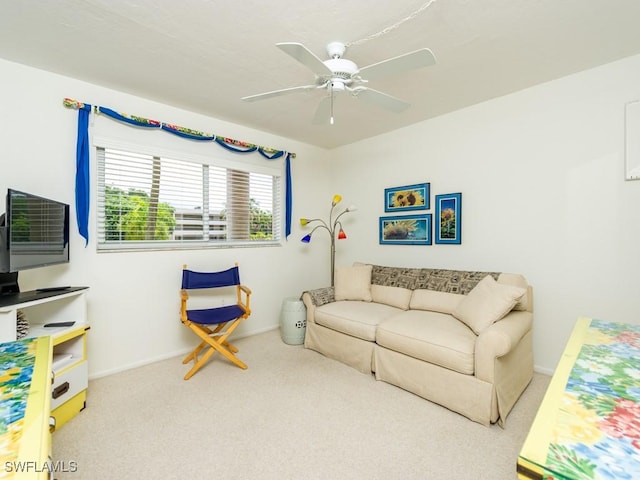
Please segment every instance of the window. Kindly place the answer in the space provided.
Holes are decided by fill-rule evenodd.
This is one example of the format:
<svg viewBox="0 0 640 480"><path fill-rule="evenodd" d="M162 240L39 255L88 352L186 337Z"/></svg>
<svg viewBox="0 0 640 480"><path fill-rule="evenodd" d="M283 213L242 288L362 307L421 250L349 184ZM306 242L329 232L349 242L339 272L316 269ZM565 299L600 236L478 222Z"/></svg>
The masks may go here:
<svg viewBox="0 0 640 480"><path fill-rule="evenodd" d="M281 170L280 166L260 168L250 164L223 162L206 162L137 153L120 149L97 147L98 178L98 249L136 249L278 244L281 239Z"/></svg>

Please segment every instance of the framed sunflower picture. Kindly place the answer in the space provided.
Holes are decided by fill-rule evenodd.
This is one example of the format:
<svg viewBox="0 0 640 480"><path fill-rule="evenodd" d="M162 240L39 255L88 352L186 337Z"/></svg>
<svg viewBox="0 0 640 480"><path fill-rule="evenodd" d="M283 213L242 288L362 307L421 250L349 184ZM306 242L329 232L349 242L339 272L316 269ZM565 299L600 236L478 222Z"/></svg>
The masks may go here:
<svg viewBox="0 0 640 480"><path fill-rule="evenodd" d="M414 215L380 217L379 230L380 234L379 239L379 244L412 245L432 245L432 239L431 233L432 229L432 214L420 214Z"/></svg>
<svg viewBox="0 0 640 480"><path fill-rule="evenodd" d="M415 184L385 189L385 212L389 212L413 210L418 210L423 209L428 210L430 207L430 183Z"/></svg>
<svg viewBox="0 0 640 480"><path fill-rule="evenodd" d="M435 244L461 244L461 193L450 193L452 194L435 195L436 210L435 215L437 223L435 230Z"/></svg>

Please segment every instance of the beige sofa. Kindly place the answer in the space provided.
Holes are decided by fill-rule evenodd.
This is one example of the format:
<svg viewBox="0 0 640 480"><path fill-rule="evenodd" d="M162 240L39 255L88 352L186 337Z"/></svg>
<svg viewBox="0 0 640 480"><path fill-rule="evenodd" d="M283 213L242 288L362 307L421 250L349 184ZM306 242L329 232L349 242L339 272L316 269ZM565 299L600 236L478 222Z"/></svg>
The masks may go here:
<svg viewBox="0 0 640 480"><path fill-rule="evenodd" d="M533 290L522 275L503 273L391 267L355 263L353 267L336 267L335 286L306 292L301 296L308 310L304 346L366 373L374 373L377 380L388 382L448 408L484 425L497 422L501 426L533 376L532 328L533 316Z"/></svg>

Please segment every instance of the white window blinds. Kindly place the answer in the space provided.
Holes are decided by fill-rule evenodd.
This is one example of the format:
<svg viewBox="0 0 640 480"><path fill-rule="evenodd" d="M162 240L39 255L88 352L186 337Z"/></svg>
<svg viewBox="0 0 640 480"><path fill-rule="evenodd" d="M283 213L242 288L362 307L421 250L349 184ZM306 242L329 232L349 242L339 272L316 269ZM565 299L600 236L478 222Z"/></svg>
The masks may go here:
<svg viewBox="0 0 640 480"><path fill-rule="evenodd" d="M99 249L124 248L173 248L215 245L220 246L274 244L281 240L281 172L277 167L266 173L250 165L222 163L208 163L138 153L118 149L97 147L98 176L97 231Z"/></svg>

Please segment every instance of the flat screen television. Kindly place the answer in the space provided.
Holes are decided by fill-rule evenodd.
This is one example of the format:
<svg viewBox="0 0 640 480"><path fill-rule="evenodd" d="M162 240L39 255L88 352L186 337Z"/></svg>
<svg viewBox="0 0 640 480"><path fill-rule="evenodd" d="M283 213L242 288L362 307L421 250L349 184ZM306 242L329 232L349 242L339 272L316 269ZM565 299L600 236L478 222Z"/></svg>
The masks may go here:
<svg viewBox="0 0 640 480"><path fill-rule="evenodd" d="M28 193L12 189L8 189L6 200L6 212L4 216L4 225L0 218L0 273L11 273L23 270L69 262L69 205Z"/></svg>

